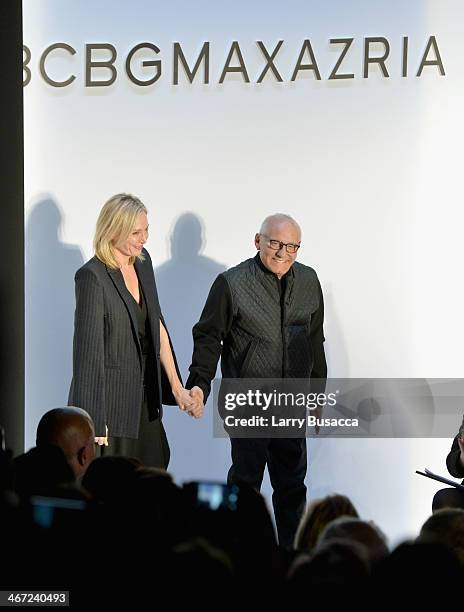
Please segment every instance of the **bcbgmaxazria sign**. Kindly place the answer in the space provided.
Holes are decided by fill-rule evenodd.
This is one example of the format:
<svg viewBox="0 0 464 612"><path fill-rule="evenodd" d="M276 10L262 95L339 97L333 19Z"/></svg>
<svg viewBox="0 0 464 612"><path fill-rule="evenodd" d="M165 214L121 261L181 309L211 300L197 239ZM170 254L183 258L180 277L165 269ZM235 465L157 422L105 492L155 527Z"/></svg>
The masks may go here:
<svg viewBox="0 0 464 612"><path fill-rule="evenodd" d="M280 82L295 82L304 74L312 74L315 80L345 80L359 77L368 78L371 66L381 76L388 78L393 74L403 77L414 76L420 78L425 69L432 70L438 75L445 76L445 70L436 37L430 35L425 42L424 51L416 58L409 58L409 37L405 36L398 42L401 49L401 61L394 64L390 57L391 44L386 37L364 37L362 44L362 49L357 62L359 73L347 71L346 61L353 52L354 38L330 38L329 43L332 58L335 49L335 61L326 75L321 74L318 57L309 38L304 40L294 61L290 66L279 65L279 55L285 43L282 39L271 49L266 47L262 41L256 41L256 52L263 63L255 75L250 75L246 59L238 41L233 41L228 50L227 58L217 74L211 75L210 67L211 43L204 42L197 57L187 58L180 42L174 42L172 48L172 63L168 68L170 81L174 85L197 82L204 84L216 83L223 84L231 74L239 74L244 83L262 83L265 79ZM85 65L85 87L109 87L115 82L121 69L117 62L118 52L115 46L109 43L87 43L83 53ZM64 42L57 42L47 47L38 57L40 77L51 87L60 88L69 86L77 79L73 71L73 62L80 60L73 57L78 53L76 49ZM162 78L165 59L159 58L160 48L149 42L142 42L130 49L125 58L124 67L127 78L136 86L145 87L152 85ZM52 78L47 67L54 54L65 55L69 63L69 71L65 79ZM28 85L33 77L32 66L35 62L29 47L24 46L23 68L24 72L24 86ZM144 71L143 77L134 75L134 70L140 71L141 67ZM152 59L139 59L142 53L151 55ZM179 67L182 67L183 77L179 78ZM251 61L256 62L255 56Z"/></svg>

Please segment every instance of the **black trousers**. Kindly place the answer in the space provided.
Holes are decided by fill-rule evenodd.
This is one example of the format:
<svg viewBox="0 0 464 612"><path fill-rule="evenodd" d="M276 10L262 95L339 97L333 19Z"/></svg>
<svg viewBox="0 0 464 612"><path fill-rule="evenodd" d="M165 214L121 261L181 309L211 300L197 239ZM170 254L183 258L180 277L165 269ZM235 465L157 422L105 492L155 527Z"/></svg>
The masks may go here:
<svg viewBox="0 0 464 612"><path fill-rule="evenodd" d="M288 549L292 549L295 534L306 505L306 487L304 483L307 467L306 438L286 439L260 439L230 438L231 444L232 465L228 474L228 484L238 484L244 482L260 490L266 465L268 469L273 492L272 499L279 541L281 546Z"/></svg>
<svg viewBox="0 0 464 612"><path fill-rule="evenodd" d="M116 437L109 436L107 447L102 446L97 448L97 455L99 457L98 448L102 456L107 456L111 455L115 456L134 457L138 459L146 466L167 469L170 458L170 450L166 434L161 419L157 419L153 421L149 421L148 410L148 406L145 401L142 407L138 438Z"/></svg>

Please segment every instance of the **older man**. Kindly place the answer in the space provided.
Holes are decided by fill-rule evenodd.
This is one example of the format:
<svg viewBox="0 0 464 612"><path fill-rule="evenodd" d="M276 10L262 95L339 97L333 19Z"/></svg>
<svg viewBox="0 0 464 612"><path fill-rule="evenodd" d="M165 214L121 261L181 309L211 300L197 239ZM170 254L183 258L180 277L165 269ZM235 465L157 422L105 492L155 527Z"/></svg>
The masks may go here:
<svg viewBox="0 0 464 612"><path fill-rule="evenodd" d="M285 214L276 214L266 218L255 237L256 257L247 260L219 275L212 286L200 319L193 329L194 349L187 388L207 401L219 358L222 352L221 366L223 378L326 378L327 370L323 344L323 296L317 276L313 269L295 261L301 242L301 230L295 220ZM267 464L273 489L273 503L280 544L290 548L306 501L306 488L304 483L307 467L306 439L262 439L231 438L232 464L228 477L229 483L246 482L259 490L261 486L264 470Z"/></svg>
<svg viewBox="0 0 464 612"><path fill-rule="evenodd" d="M43 415L37 427L36 440L36 446L53 445L61 448L75 476L76 480L82 478L88 466L95 457L95 445L94 440L95 434L93 421L90 416L85 410L74 407L54 408Z"/></svg>

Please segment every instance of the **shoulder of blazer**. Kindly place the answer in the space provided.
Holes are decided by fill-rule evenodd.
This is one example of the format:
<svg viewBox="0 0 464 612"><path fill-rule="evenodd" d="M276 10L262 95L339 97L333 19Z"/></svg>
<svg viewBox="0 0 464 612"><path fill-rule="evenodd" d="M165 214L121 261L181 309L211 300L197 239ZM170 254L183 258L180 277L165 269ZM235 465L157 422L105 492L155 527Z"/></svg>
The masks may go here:
<svg viewBox="0 0 464 612"><path fill-rule="evenodd" d="M88 261L80 268L79 268L75 274L75 281L86 281L99 283L103 279L106 272L106 266L95 256Z"/></svg>
<svg viewBox="0 0 464 612"><path fill-rule="evenodd" d="M148 263L152 266L152 262L151 257L148 251L144 248L142 250L142 254L144 257L144 261L139 263L143 264Z"/></svg>

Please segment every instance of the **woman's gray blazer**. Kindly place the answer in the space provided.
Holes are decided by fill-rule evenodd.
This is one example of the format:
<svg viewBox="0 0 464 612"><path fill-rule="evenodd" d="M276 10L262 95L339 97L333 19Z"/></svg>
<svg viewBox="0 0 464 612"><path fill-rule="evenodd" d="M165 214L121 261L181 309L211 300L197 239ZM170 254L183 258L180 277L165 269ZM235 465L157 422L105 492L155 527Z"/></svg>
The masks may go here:
<svg viewBox="0 0 464 612"><path fill-rule="evenodd" d="M85 409L94 420L96 436L105 436L105 424L111 436L137 438L143 397L142 355L137 326L137 305L128 292L121 271L107 267L97 257L93 257L75 273L76 304L73 349L73 373L68 404ZM160 364L160 344L159 321L164 322L160 308L151 259L145 248L142 253L145 258L143 262L136 259L135 266L145 298L156 359L157 375L158 408L160 419L162 415L162 403L174 405L175 401L164 370ZM158 414L152 413L149 420L154 420ZM180 378L175 356L173 351L174 360Z"/></svg>

